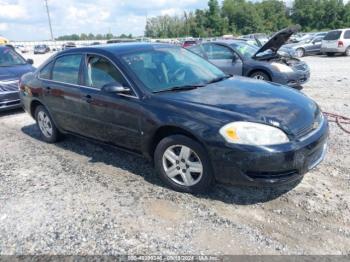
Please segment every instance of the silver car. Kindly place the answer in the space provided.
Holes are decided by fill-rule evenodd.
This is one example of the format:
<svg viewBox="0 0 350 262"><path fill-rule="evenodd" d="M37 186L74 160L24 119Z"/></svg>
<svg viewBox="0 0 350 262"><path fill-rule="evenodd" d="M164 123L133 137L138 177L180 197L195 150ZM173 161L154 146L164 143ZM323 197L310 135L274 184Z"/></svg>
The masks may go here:
<svg viewBox="0 0 350 262"><path fill-rule="evenodd" d="M321 51L322 53L326 53L328 57L329 56L332 56L337 53L341 53L347 56L350 56L350 28L346 28L348 29L340 29L331 31L327 34L322 42Z"/></svg>
<svg viewBox="0 0 350 262"><path fill-rule="evenodd" d="M283 45L280 50L289 54L293 54L297 57L302 57L306 55L318 54L321 53L321 44L324 37L324 36L320 35L320 36L311 37L303 40L297 43L294 43Z"/></svg>

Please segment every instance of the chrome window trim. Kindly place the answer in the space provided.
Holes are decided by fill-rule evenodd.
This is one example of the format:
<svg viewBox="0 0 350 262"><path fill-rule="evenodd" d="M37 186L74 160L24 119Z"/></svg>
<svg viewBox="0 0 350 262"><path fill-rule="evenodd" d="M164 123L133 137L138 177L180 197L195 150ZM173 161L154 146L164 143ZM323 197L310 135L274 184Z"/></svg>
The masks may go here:
<svg viewBox="0 0 350 262"><path fill-rule="evenodd" d="M85 56L89 54L103 57L113 64L122 75L128 83L130 87L135 95L135 96L123 94L117 94L120 96L128 97L133 98L140 99L139 95L135 91L135 89L129 80L116 64L107 57L104 55L97 53L91 52L87 52L83 51L85 52L79 53L73 52L75 53L61 54L57 55L53 60L40 67L42 69L51 62L55 62L59 58L64 56L71 55L81 55L87 57ZM93 90L101 91L101 89L75 84L57 81L50 79L45 79L41 78L39 74L41 70L38 70L37 78L44 81L48 81L52 83L55 83L68 85L81 88L85 88ZM52 71L54 67L55 63L53 65Z"/></svg>

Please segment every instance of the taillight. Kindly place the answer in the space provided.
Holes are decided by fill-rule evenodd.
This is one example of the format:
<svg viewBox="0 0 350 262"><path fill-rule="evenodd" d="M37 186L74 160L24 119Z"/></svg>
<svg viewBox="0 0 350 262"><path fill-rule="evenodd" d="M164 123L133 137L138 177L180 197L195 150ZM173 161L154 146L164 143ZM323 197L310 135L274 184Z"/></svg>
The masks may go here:
<svg viewBox="0 0 350 262"><path fill-rule="evenodd" d="M338 47L343 47L344 45L344 44L342 41L338 41Z"/></svg>

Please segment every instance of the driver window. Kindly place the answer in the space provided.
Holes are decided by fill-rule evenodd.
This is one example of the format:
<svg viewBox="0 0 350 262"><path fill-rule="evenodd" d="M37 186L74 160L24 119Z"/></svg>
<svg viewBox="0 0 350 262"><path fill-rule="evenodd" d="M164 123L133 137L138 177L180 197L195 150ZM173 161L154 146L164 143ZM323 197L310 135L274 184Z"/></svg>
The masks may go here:
<svg viewBox="0 0 350 262"><path fill-rule="evenodd" d="M114 82L118 82L124 86L124 87L128 87L128 84L120 72L111 62L106 59L102 57L93 55L89 55L87 58L87 71L85 75L85 82L87 86L92 87L97 89L101 89L104 85L109 84Z"/></svg>
<svg viewBox="0 0 350 262"><path fill-rule="evenodd" d="M209 60L232 60L234 57L234 55L231 50L227 47L221 45L213 44L208 44L204 45L204 47L205 50Z"/></svg>

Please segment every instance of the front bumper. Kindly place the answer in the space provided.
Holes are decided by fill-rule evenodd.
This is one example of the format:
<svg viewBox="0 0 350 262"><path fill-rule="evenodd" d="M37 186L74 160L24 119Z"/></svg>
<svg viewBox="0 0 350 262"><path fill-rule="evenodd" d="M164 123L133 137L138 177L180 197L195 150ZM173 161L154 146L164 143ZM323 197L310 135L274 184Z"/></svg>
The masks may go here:
<svg viewBox="0 0 350 262"><path fill-rule="evenodd" d="M293 182L301 179L307 172L315 167L324 159L327 146L327 140L329 131L327 119L325 120L321 128L311 135L297 141L282 145L268 146L260 146L262 147L229 144L224 142L220 145L211 146L209 151L211 156L213 168L217 180L224 183L259 186L268 186L279 185Z"/></svg>
<svg viewBox="0 0 350 262"><path fill-rule="evenodd" d="M300 86L304 84L309 81L310 77L310 70L300 71L295 70L294 72L288 73L276 73L276 74L272 76L272 81L278 83L292 87L295 87Z"/></svg>
<svg viewBox="0 0 350 262"><path fill-rule="evenodd" d="M0 92L0 112L21 107L21 103L18 91L15 91L11 92Z"/></svg>

